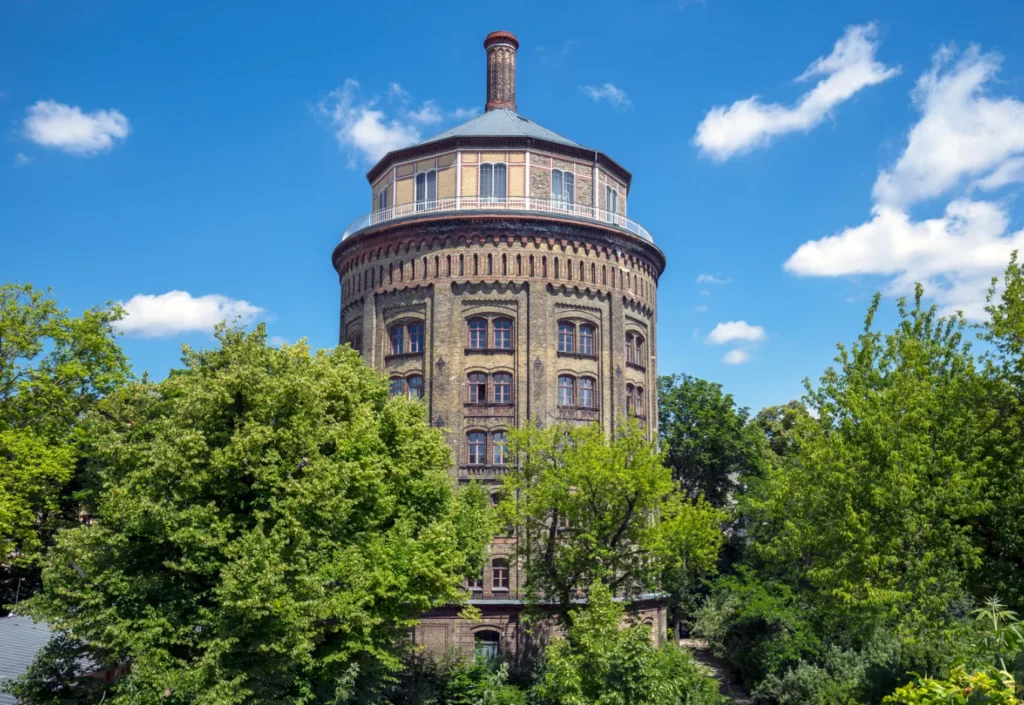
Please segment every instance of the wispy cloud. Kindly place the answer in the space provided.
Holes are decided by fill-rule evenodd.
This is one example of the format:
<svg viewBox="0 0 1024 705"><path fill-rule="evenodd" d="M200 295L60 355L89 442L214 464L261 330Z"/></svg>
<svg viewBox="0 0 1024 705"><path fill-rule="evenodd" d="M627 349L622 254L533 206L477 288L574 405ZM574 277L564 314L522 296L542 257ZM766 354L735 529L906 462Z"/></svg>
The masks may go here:
<svg viewBox="0 0 1024 705"><path fill-rule="evenodd" d="M599 86L589 85L581 86L581 90L593 100L598 101L606 100L614 107L618 109L625 109L631 107L632 104L626 92L611 83L605 83Z"/></svg>
<svg viewBox="0 0 1024 705"><path fill-rule="evenodd" d="M448 113L448 118L454 120L463 121L474 117L480 113L480 108L462 108L460 107Z"/></svg>
<svg viewBox="0 0 1024 705"><path fill-rule="evenodd" d="M123 333L148 338L169 336L187 332L211 332L216 324L222 321L237 321L244 325L252 322L265 310L242 300L237 300L217 294L194 296L185 291L175 290L159 295L138 294L122 304L127 316L116 324Z"/></svg>
<svg viewBox="0 0 1024 705"><path fill-rule="evenodd" d="M574 48L580 44L579 40L571 39L567 39L558 48L552 48L542 45L535 46L535 53L541 61L547 61L555 59L562 59L569 55Z"/></svg>
<svg viewBox="0 0 1024 705"><path fill-rule="evenodd" d="M737 341L756 342L762 341L766 336L765 330L762 326L751 325L742 320L738 321L720 322L706 337L706 342L719 345Z"/></svg>
<svg viewBox="0 0 1024 705"><path fill-rule="evenodd" d="M758 95L734 102L731 106L713 107L698 126L693 142L703 154L721 162L738 155L769 145L774 138L791 132L808 131L822 123L838 105L848 100L862 89L885 81L899 73L899 68L888 67L874 59L878 46L876 25L849 26L828 56L818 58L795 80L800 83L816 77L823 77L813 88L802 95L792 107L776 103L763 103Z"/></svg>
<svg viewBox="0 0 1024 705"><path fill-rule="evenodd" d="M15 155L14 162L15 166L24 166L30 163L31 159L26 155L20 152Z"/></svg>
<svg viewBox="0 0 1024 705"><path fill-rule="evenodd" d="M698 305L694 307L694 311L701 313L706 312L709 310L709 306L705 305Z"/></svg>
<svg viewBox="0 0 1024 705"><path fill-rule="evenodd" d="M725 364L734 365L744 364L750 360L751 354L748 350L736 348L728 351L722 360Z"/></svg>
<svg viewBox="0 0 1024 705"><path fill-rule="evenodd" d="M26 116L23 122L23 135L31 141L46 148L53 148L79 156L91 156L111 149L118 140L123 140L129 135L130 127L128 119L117 110L97 110L87 114L78 107L47 100L37 102L26 109Z"/></svg>
<svg viewBox="0 0 1024 705"><path fill-rule="evenodd" d="M984 319L985 297L992 277L1004 269L1013 250L1024 249L1024 230L1012 231L1008 203L978 200L972 195L976 190L991 191L1024 179L1024 103L1012 97L993 97L985 90L994 82L1001 59L997 54L984 54L973 46L957 59L956 51L947 45L934 54L932 66L919 79L911 96L922 115L909 132L905 150L892 166L879 172L873 191L875 200L870 219L833 235L803 243L784 264L787 271L802 276L846 276L872 274L888 277L884 292L894 296L910 294L919 281L947 314L959 310L972 320ZM916 220L909 212L911 205L955 191L941 216Z"/></svg>
<svg viewBox="0 0 1024 705"><path fill-rule="evenodd" d="M718 277L714 275L701 273L698 276L695 281L698 283L721 284L720 285L728 284L732 282L731 278Z"/></svg>

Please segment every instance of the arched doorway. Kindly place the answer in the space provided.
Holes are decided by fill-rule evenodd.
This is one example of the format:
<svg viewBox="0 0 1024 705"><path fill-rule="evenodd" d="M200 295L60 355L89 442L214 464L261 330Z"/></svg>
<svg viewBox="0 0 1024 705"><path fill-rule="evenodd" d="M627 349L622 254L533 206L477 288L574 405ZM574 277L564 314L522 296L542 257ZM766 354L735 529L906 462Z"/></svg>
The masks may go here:
<svg viewBox="0 0 1024 705"><path fill-rule="evenodd" d="M477 631L475 635L474 655L477 660L492 661L497 660L499 655L500 635L497 631L489 630Z"/></svg>

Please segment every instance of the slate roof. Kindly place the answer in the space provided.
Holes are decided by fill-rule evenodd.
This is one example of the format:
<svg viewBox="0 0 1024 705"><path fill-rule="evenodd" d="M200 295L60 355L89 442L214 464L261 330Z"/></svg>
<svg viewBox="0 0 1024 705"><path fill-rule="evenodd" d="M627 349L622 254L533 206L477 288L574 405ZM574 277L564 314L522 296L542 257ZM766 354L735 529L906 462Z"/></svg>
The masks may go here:
<svg viewBox="0 0 1024 705"><path fill-rule="evenodd" d="M493 109L418 144L426 144L454 137L478 137L528 137L579 148L585 147L508 109Z"/></svg>
<svg viewBox="0 0 1024 705"><path fill-rule="evenodd" d="M0 682L16 678L25 672L38 652L48 643L51 637L51 631L46 624L33 622L30 618L12 615L0 619ZM16 705L17 701L10 695L0 692L0 705Z"/></svg>

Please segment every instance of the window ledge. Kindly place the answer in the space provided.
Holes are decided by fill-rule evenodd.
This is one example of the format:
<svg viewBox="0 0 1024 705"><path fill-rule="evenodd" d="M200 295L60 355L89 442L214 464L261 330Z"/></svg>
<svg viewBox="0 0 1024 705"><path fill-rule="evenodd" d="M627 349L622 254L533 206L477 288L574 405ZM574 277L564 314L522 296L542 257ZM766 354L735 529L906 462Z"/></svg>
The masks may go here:
<svg viewBox="0 0 1024 705"><path fill-rule="evenodd" d="M492 588L491 592L494 593L505 593L509 592L509 588L493 587Z"/></svg>
<svg viewBox="0 0 1024 705"><path fill-rule="evenodd" d="M557 356L561 358L567 358L589 360L597 360L599 357L595 354L591 354L571 352L558 351Z"/></svg>
<svg viewBox="0 0 1024 705"><path fill-rule="evenodd" d="M407 359L421 357L425 354L421 351L419 352L410 352L394 354L389 354L385 355L385 362L389 361Z"/></svg>
<svg viewBox="0 0 1024 705"><path fill-rule="evenodd" d="M465 402L463 407L470 408L507 408L511 409L515 405L511 402Z"/></svg>
<svg viewBox="0 0 1024 705"><path fill-rule="evenodd" d="M514 348L472 348L468 347L463 350L466 355L482 354L480 355L497 354L511 354L514 352Z"/></svg>
<svg viewBox="0 0 1024 705"><path fill-rule="evenodd" d="M638 363L632 362L627 362L626 364L628 368L632 368L642 372L646 372L646 367Z"/></svg>

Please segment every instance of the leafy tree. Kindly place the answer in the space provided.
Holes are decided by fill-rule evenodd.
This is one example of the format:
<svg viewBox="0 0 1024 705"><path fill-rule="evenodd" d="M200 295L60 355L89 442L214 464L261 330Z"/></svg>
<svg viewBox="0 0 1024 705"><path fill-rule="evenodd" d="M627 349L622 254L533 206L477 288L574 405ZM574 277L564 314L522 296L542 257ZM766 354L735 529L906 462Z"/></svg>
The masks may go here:
<svg viewBox="0 0 1024 705"><path fill-rule="evenodd" d="M348 347L311 354L306 344L269 348L262 325L252 333L219 327L217 350L184 349L184 367L159 383L138 382L111 394L88 417L87 430L93 440L88 464L103 483L93 522L62 533L44 561L44 591L25 606L29 614L82 641L93 662L129 670L105 695L110 703L296 703L360 701L375 692L390 671L399 668L399 646L416 616L434 607L459 601L462 578L480 569L488 540L471 523L486 514L487 495L477 486L455 494L448 472L450 453L440 432L429 427L419 403L389 397L387 384Z"/></svg>
<svg viewBox="0 0 1024 705"><path fill-rule="evenodd" d="M689 504L676 490L669 470L662 465L660 455L637 423L621 426L609 440L598 425L575 426L555 425L542 429L532 426L510 433L510 447L519 457L519 467L506 476L501 511L508 524L516 529L518 557L526 566L526 593L530 602L553 601L560 606L560 618L571 620L570 608L583 587L600 582L619 595L633 595L658 588L662 571L671 568L686 551L694 571L703 569L721 542L716 513Z"/></svg>
<svg viewBox="0 0 1024 705"><path fill-rule="evenodd" d="M767 448L771 453L774 460L783 461L799 450L797 443L798 439L796 433L798 423L810 418L807 408L801 401L793 400L786 404L766 407L757 413L749 422L750 427L765 438Z"/></svg>
<svg viewBox="0 0 1024 705"><path fill-rule="evenodd" d="M56 529L75 520L83 498L84 481L78 472L82 439L78 426L80 416L95 405L96 401L124 384L130 375L127 361L116 342L114 325L123 315L118 307L94 308L74 318L49 295L28 285L0 285L0 558L0 607L14 601L16 593L23 597L38 588L38 559Z"/></svg>
<svg viewBox="0 0 1024 705"><path fill-rule="evenodd" d="M799 588L829 629L841 629L851 640L864 639L881 619L908 626L908 633L927 623L939 630L965 594L968 575L979 567L980 553L969 528L971 521L990 508L982 493L983 478L991 471L992 459L984 448L994 420L992 411L979 402L986 390L963 336L965 325L961 318L939 319L934 308L923 308L919 286L913 308L901 299L898 305L900 319L894 331L885 335L871 329L879 298L871 305L863 333L850 350L840 345L837 366L826 371L817 390L809 388L806 403L817 412L819 419L798 419L794 428L799 449L782 466L766 468L764 480L753 484L743 501L750 520L752 561L767 574Z"/></svg>
<svg viewBox="0 0 1024 705"><path fill-rule="evenodd" d="M724 506L736 488L740 477L756 468L761 455L755 435L745 428L748 415L747 409L737 406L731 395L723 392L720 384L685 375L659 377L659 435L666 454L665 461L686 494L692 499L702 496L714 506Z"/></svg>
<svg viewBox="0 0 1024 705"><path fill-rule="evenodd" d="M988 382L985 395L979 402L995 410L998 416L989 446L996 460L986 480L984 492L992 510L975 521L974 529L983 552L984 569L977 572L973 579L975 595L999 594L1012 606L1024 611L1024 577L1020 568L1024 563L1024 472L1024 266L1014 252L1000 288L994 279L988 298L989 321L982 327L981 337L992 349L985 359L985 371Z"/></svg>
<svg viewBox="0 0 1024 705"><path fill-rule="evenodd" d="M556 639L547 648L540 676L531 694L538 705L676 705L683 702L692 705L715 705L726 702L717 692L717 683L702 673L687 653L673 645L658 649L653 646L649 627L642 625L623 628L624 610L621 604L613 601L612 594L604 583L593 583L589 591L589 602L584 608L575 608L573 622L564 639Z"/></svg>
<svg viewBox="0 0 1024 705"><path fill-rule="evenodd" d="M969 674L961 667L956 667L947 679L920 678L912 684L899 688L891 695L886 697L883 702L887 705L1018 705L1022 702L1016 698L1014 692L1015 686L1013 677L1008 673L994 675L984 672Z"/></svg>

